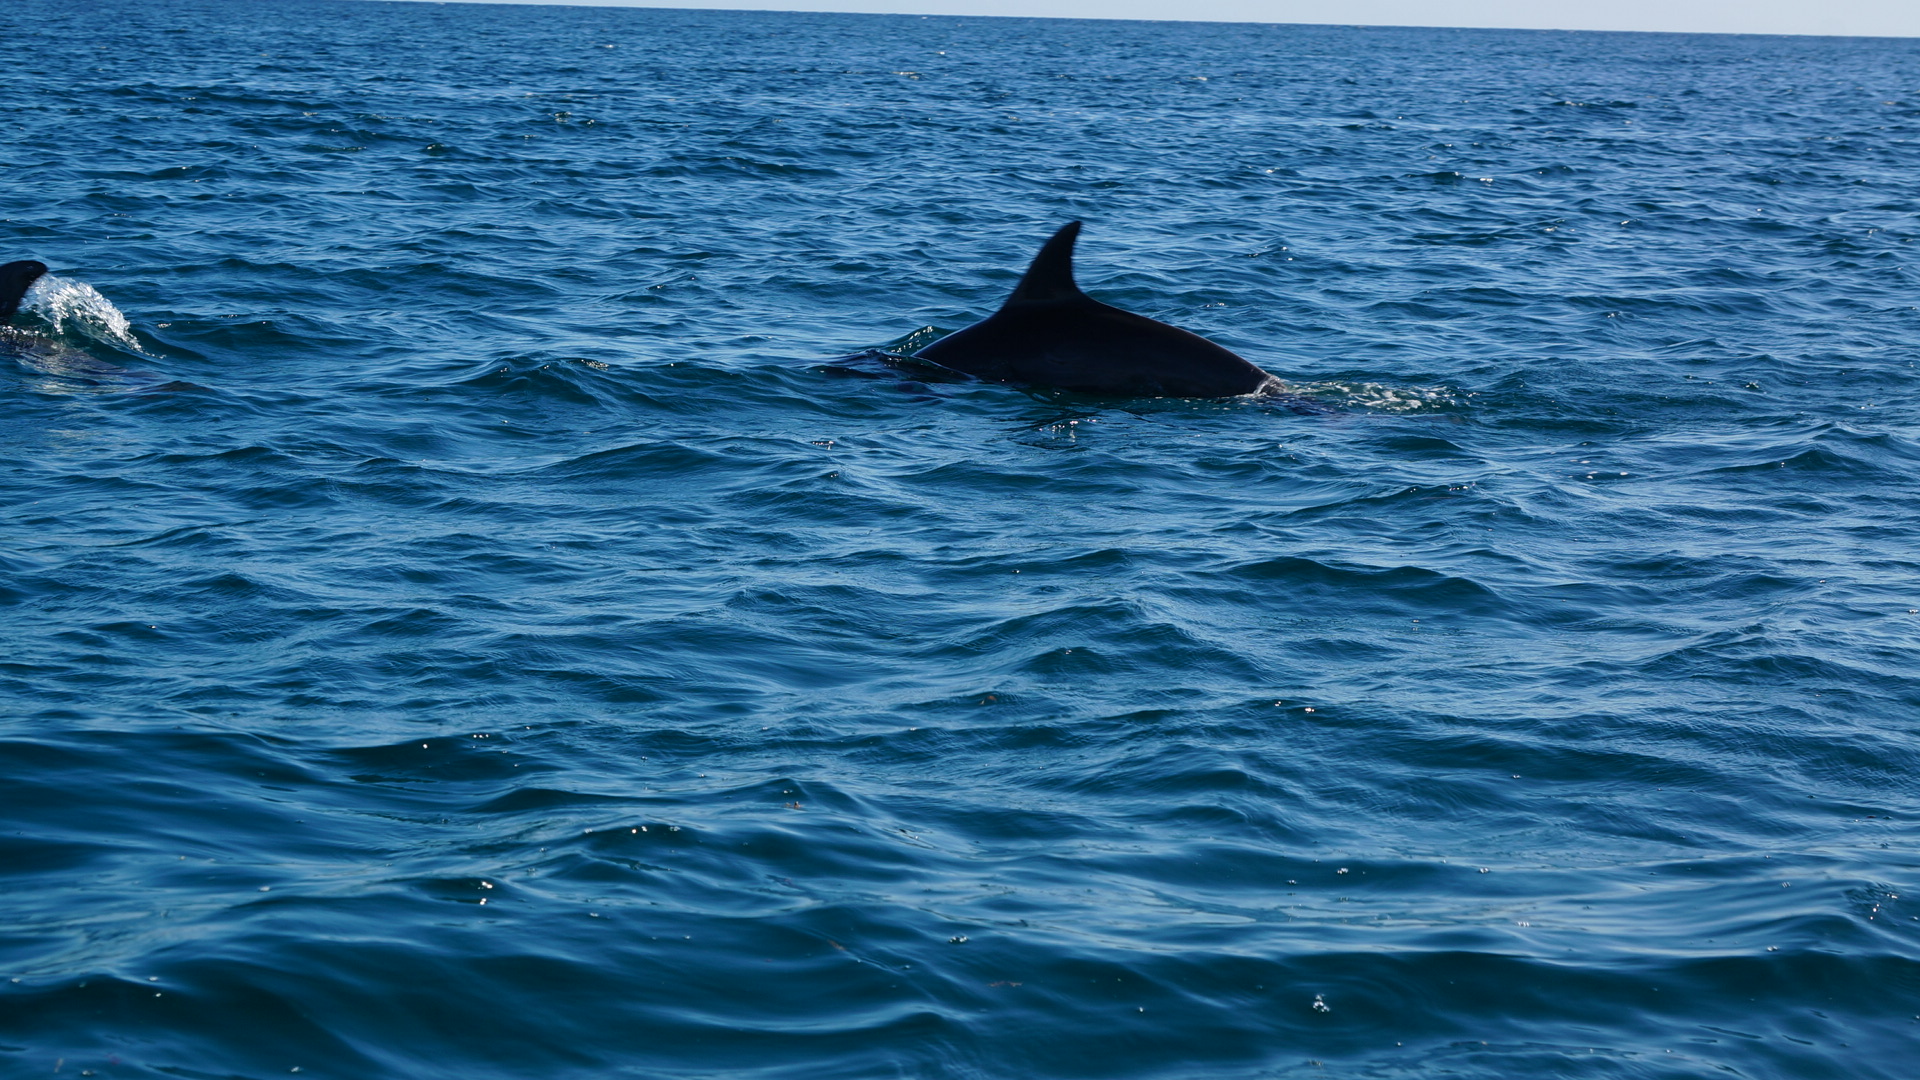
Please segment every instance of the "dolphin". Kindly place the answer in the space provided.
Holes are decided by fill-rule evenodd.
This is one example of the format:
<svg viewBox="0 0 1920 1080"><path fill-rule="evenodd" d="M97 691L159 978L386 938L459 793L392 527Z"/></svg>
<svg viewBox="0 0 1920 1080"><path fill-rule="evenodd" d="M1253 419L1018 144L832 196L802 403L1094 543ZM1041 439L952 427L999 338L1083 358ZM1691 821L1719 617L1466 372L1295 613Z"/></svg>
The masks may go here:
<svg viewBox="0 0 1920 1080"><path fill-rule="evenodd" d="M32 260L20 260L0 265L0 326L8 326L17 312L24 294L37 280L48 272L47 264Z"/></svg>
<svg viewBox="0 0 1920 1080"><path fill-rule="evenodd" d="M46 264L33 260L21 260L0 265L0 354L13 358L29 371L92 384L141 390L168 391L202 388L188 382L168 381L152 372L130 369L98 359L85 352L11 324L27 291L49 271Z"/></svg>
<svg viewBox="0 0 1920 1080"><path fill-rule="evenodd" d="M1081 291L1074 280L1071 255L1083 223L1074 220L1060 229L1047 241L1002 307L989 318L937 340L913 356L984 380L1017 383L1109 396L1216 398L1284 391L1281 381L1240 356L1193 333L1098 302Z"/></svg>

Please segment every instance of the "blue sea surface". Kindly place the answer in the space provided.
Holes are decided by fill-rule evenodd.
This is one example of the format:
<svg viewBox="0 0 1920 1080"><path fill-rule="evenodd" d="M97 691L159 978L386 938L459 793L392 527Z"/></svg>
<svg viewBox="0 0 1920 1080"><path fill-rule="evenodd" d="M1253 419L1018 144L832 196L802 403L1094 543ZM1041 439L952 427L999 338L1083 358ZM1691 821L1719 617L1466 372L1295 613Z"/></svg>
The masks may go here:
<svg viewBox="0 0 1920 1080"><path fill-rule="evenodd" d="M1920 41L1400 29L241 0L10 0L0 11L0 258L49 262L0 361L0 1076L452 1078L1847 1078L1920 1077L1920 67ZM892 358L993 312L1048 234L1080 219L1079 281L1095 298L1197 331L1257 362L1310 400L1115 400L956 379Z"/></svg>

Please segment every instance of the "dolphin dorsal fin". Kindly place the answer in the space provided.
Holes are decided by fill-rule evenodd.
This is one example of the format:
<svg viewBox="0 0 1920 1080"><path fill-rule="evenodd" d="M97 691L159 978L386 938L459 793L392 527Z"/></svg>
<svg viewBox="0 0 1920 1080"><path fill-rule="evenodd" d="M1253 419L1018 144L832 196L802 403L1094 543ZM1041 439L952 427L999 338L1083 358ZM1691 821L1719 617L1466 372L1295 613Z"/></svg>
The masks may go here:
<svg viewBox="0 0 1920 1080"><path fill-rule="evenodd" d="M1073 221L1059 229L1042 247L1024 276L1008 298L1008 303L1061 302L1085 298L1073 279L1072 256L1076 239L1082 225L1081 221Z"/></svg>
<svg viewBox="0 0 1920 1080"><path fill-rule="evenodd" d="M16 313L25 293L49 269L45 264L32 260L22 260L0 265L0 325L8 325Z"/></svg>

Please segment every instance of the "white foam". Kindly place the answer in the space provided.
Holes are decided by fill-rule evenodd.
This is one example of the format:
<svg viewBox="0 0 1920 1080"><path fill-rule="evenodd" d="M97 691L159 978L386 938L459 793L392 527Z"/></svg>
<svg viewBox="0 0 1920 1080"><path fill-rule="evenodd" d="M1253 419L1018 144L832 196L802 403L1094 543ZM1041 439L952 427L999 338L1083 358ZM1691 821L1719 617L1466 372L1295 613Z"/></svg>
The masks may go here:
<svg viewBox="0 0 1920 1080"><path fill-rule="evenodd" d="M1454 404L1455 398L1451 391L1438 387L1399 387L1376 383L1323 382L1287 383L1288 391L1312 396L1321 396L1344 400L1344 404L1391 412L1404 412L1427 408L1436 408Z"/></svg>
<svg viewBox="0 0 1920 1080"><path fill-rule="evenodd" d="M23 297L22 308L31 311L50 324L56 333L75 332L136 352L142 351L127 319L114 305L90 285L84 282L66 279L47 274L38 279Z"/></svg>

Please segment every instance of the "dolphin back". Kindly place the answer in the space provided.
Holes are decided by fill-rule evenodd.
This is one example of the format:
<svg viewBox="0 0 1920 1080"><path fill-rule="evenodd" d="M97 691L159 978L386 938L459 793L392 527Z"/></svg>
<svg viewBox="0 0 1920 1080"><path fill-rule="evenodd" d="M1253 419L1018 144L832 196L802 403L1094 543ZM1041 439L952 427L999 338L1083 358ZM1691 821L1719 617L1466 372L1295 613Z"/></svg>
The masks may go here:
<svg viewBox="0 0 1920 1080"><path fill-rule="evenodd" d="M1226 397L1257 393L1279 386L1278 380L1243 358L1193 333L1098 302L1081 291L1074 279L1072 257L1081 222L1072 222L1060 229L1045 243L1003 306L991 317L928 345L915 356L984 379L1113 396L1140 397Z"/></svg>
<svg viewBox="0 0 1920 1080"><path fill-rule="evenodd" d="M42 276L48 272L48 267L43 263L32 260L21 260L0 265L0 325L7 325L11 323L27 290Z"/></svg>

